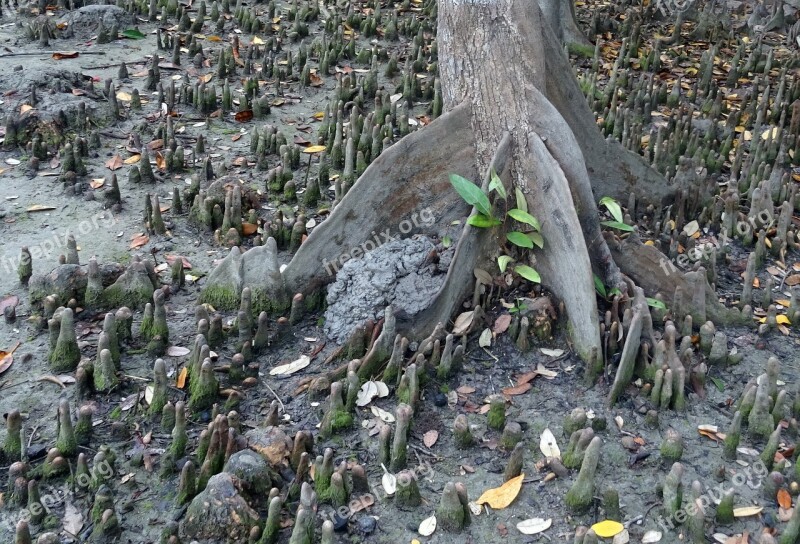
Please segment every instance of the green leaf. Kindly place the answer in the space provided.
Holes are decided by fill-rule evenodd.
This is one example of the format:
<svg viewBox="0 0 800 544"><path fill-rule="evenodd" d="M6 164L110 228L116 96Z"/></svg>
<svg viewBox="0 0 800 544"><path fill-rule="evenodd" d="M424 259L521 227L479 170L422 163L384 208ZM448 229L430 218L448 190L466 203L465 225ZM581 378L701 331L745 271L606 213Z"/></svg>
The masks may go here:
<svg viewBox="0 0 800 544"><path fill-rule="evenodd" d="M507 233L506 238L507 236L508 241L517 246L525 248L533 248L533 243L531 239L523 233L517 231L514 231Z"/></svg>
<svg viewBox="0 0 800 544"><path fill-rule="evenodd" d="M479 212L487 216L491 216L491 207L487 195L477 186L472 182L456 174L450 174L449 177L451 183L460 196L470 205L475 206Z"/></svg>
<svg viewBox="0 0 800 544"><path fill-rule="evenodd" d="M541 234L537 232L532 232L526 234L536 246L540 248L540 249L543 248L544 242L543 238Z"/></svg>
<svg viewBox="0 0 800 544"><path fill-rule="evenodd" d="M604 221L600 224L623 231L629 232L633 232L633 227L624 223L615 221Z"/></svg>
<svg viewBox="0 0 800 544"><path fill-rule="evenodd" d="M490 177L490 181L488 187L490 191L493 190L497 192L503 200L507 199L507 194L504 187L503 183L493 168L492 168Z"/></svg>
<svg viewBox="0 0 800 544"><path fill-rule="evenodd" d="M512 257L505 255L501 255L503 256L498 257L497 261L501 273L504 273L506 269L509 262L513 261Z"/></svg>
<svg viewBox="0 0 800 544"><path fill-rule="evenodd" d="M480 213L468 217L467 224L480 228L487 228L499 225L502 223L499 220Z"/></svg>
<svg viewBox="0 0 800 544"><path fill-rule="evenodd" d="M130 39L142 39L146 38L146 35L136 28L131 28L133 29L129 29L123 30L120 34L124 37Z"/></svg>
<svg viewBox="0 0 800 544"><path fill-rule="evenodd" d="M621 293L620 289L615 287L608 291L608 294L611 296L621 295Z"/></svg>
<svg viewBox="0 0 800 544"><path fill-rule="evenodd" d="M722 392L724 391L725 385L723 381L719 378L715 377L710 377L710 378L719 391Z"/></svg>
<svg viewBox="0 0 800 544"><path fill-rule="evenodd" d="M514 268L514 271L522 277L534 283L540 283L541 279L539 273L534 269L528 266L524 265L519 265Z"/></svg>
<svg viewBox="0 0 800 544"><path fill-rule="evenodd" d="M442 240L442 244L444 248L449 248L452 244L452 239L449 237L451 236L444 236Z"/></svg>
<svg viewBox="0 0 800 544"><path fill-rule="evenodd" d="M516 186L515 191L516 203L516 207L521 210L526 212L528 211L527 202L524 195L520 189Z"/></svg>
<svg viewBox="0 0 800 544"><path fill-rule="evenodd" d="M605 286L600 278L595 274L593 274L594 285L596 290L603 298L607 298L607 292Z"/></svg>
<svg viewBox="0 0 800 544"><path fill-rule="evenodd" d="M606 196L600 200L600 204L605 206L612 215L617 222L623 223L623 218L622 211L620 206L616 200L610 197Z"/></svg>
<svg viewBox="0 0 800 544"><path fill-rule="evenodd" d="M515 208L508 211L507 214L517 221L523 223L527 224L531 226L536 230L540 230L540 224L536 218L525 211Z"/></svg>
<svg viewBox="0 0 800 544"><path fill-rule="evenodd" d="M648 298L650 297L646 298L646 299L648 306L655 308L658 308L663 310L667 310L667 308L664 302L660 300L653 298Z"/></svg>

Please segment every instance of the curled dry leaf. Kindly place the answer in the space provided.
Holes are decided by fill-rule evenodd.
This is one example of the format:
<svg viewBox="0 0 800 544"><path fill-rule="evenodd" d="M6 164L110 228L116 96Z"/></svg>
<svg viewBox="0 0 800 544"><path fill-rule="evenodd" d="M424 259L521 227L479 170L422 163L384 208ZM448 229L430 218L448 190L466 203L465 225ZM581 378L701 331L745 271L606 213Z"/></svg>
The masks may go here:
<svg viewBox="0 0 800 544"><path fill-rule="evenodd" d="M306 367L310 364L310 358L306 355L302 355L299 359L287 364L278 366L272 369L269 374L273 376L288 376Z"/></svg>
<svg viewBox="0 0 800 544"><path fill-rule="evenodd" d="M252 110L244 110L236 113L234 117L235 121L242 123L252 120L253 114Z"/></svg>
<svg viewBox="0 0 800 544"><path fill-rule="evenodd" d="M393 495L396 491L396 487L397 485L395 476L388 472L388 471L382 463L382 467L384 471L384 475L382 477L382 485L388 496L389 495Z"/></svg>
<svg viewBox="0 0 800 544"><path fill-rule="evenodd" d="M374 398L378 397L382 398L389 395L388 387L383 382L369 381L363 384L358 393L356 403L357 406L362 407L368 405Z"/></svg>
<svg viewBox="0 0 800 544"><path fill-rule="evenodd" d="M420 535L425 536L431 536L435 532L437 525L437 521L435 515L422 521L419 526L418 531Z"/></svg>
<svg viewBox="0 0 800 544"><path fill-rule="evenodd" d="M190 351L188 348L179 346L170 346L167 351L167 355L174 357L179 357L187 355Z"/></svg>
<svg viewBox="0 0 800 544"><path fill-rule="evenodd" d="M502 391L503 395L512 396L521 395L532 389L532 385L527 382L522 384L511 387L504 388Z"/></svg>
<svg viewBox="0 0 800 544"><path fill-rule="evenodd" d="M492 332L490 329L486 328L481 334L479 338L479 347L490 347L492 342Z"/></svg>
<svg viewBox="0 0 800 544"><path fill-rule="evenodd" d="M370 409L372 414L380 419L386 423L391 423L395 422L395 417L390 413L376 406L372 406Z"/></svg>
<svg viewBox="0 0 800 544"><path fill-rule="evenodd" d="M532 518L517 523L516 528L523 534L528 535L532 535L540 533L548 529L552 524L552 519Z"/></svg>
<svg viewBox="0 0 800 544"><path fill-rule="evenodd" d="M524 473L516 477L509 480L499 487L490 489L484 492L475 502L478 504L487 504L494 509L503 509L509 506L519 494L524 478Z"/></svg>
<svg viewBox="0 0 800 544"><path fill-rule="evenodd" d="M453 334L458 336L466 334L468 332L472 325L474 317L474 311L468 311L462 313L456 318L453 329Z"/></svg>
<svg viewBox="0 0 800 544"><path fill-rule="evenodd" d="M123 161L124 164L129 165L135 164L139 162L141 159L141 155L139 154L134 154Z"/></svg>
<svg viewBox="0 0 800 544"><path fill-rule="evenodd" d="M141 247L145 245L149 242L149 236L145 234L141 234L136 236L131 240L130 249L136 249Z"/></svg>
<svg viewBox="0 0 800 544"><path fill-rule="evenodd" d="M0 351L0 374L2 374L10 368L13 363L13 354L19 346L21 342L17 342L13 348L7 352L5 351Z"/></svg>
<svg viewBox="0 0 800 544"><path fill-rule="evenodd" d="M188 373L188 367L183 367L179 373L176 382L176 386L180 389L184 389Z"/></svg>
<svg viewBox="0 0 800 544"><path fill-rule="evenodd" d="M550 458L561 459L561 454L555 438L552 432L547 427L542 433L540 437L540 450L546 458Z"/></svg>
<svg viewBox="0 0 800 544"><path fill-rule="evenodd" d="M154 385L151 384L145 387L145 402L147 403L148 407L152 402L153 397L154 393Z"/></svg>
<svg viewBox="0 0 800 544"><path fill-rule="evenodd" d="M106 161L105 164L106 167L113 171L122 168L123 164L124 164L122 159L119 154L115 154L115 155Z"/></svg>
<svg viewBox="0 0 800 544"><path fill-rule="evenodd" d="M790 493L784 488L780 488L777 493L777 501L781 508L788 510L792 507L792 499Z"/></svg>
<svg viewBox="0 0 800 544"><path fill-rule="evenodd" d="M733 513L735 518L746 517L757 515L764 509L760 506L748 506L744 507L734 508Z"/></svg>
<svg viewBox="0 0 800 544"><path fill-rule="evenodd" d="M102 187L105 183L105 178L95 178L90 181L90 187L93 189L98 189Z"/></svg>
<svg viewBox="0 0 800 544"><path fill-rule="evenodd" d="M563 355L565 353L564 350L560 349L540 348L540 351L545 355L553 357L559 357Z"/></svg>

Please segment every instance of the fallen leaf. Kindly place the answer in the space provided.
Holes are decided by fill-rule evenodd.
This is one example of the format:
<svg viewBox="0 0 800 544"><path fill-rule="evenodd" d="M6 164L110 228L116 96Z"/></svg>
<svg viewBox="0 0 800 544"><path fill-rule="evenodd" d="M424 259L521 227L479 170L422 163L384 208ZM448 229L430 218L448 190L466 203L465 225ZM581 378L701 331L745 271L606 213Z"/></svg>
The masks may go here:
<svg viewBox="0 0 800 544"><path fill-rule="evenodd" d="M481 334L479 338L479 346L485 348L491 346L492 338L492 332L490 329L486 328Z"/></svg>
<svg viewBox="0 0 800 544"><path fill-rule="evenodd" d="M19 303L19 297L16 295L10 295L0 300L0 313L4 313L5 309L8 307L16 307Z"/></svg>
<svg viewBox="0 0 800 544"><path fill-rule="evenodd" d="M64 530L74 536L78 536L83 526L83 517L79 509L72 504L72 502L67 502L65 506L65 510L62 521Z"/></svg>
<svg viewBox="0 0 800 544"><path fill-rule="evenodd" d="M496 335L501 334L507 330L511 322L511 314L502 314L496 319L492 329L492 332Z"/></svg>
<svg viewBox="0 0 800 544"><path fill-rule="evenodd" d="M130 245L130 249L135 249L139 248L143 246L149 242L149 236L145 234L141 234L133 238Z"/></svg>
<svg viewBox="0 0 800 544"><path fill-rule="evenodd" d="M532 385L529 383L524 383L511 387L503 388L502 392L504 395L513 396L521 395L532 389Z"/></svg>
<svg viewBox="0 0 800 544"><path fill-rule="evenodd" d="M54 210L57 208L53 206L41 205L34 205L26 209L27 212L34 212L45 211Z"/></svg>
<svg viewBox="0 0 800 544"><path fill-rule="evenodd" d="M437 442L439 435L438 431L432 429L428 431L423 435L423 442L426 447L430 448Z"/></svg>
<svg viewBox="0 0 800 544"><path fill-rule="evenodd" d="M90 187L93 189L98 189L102 187L105 183L105 178L95 178L90 181Z"/></svg>
<svg viewBox="0 0 800 544"><path fill-rule="evenodd" d="M236 113L234 117L235 121L242 123L252 120L253 114L252 110L244 110Z"/></svg>
<svg viewBox="0 0 800 544"><path fill-rule="evenodd" d="M152 402L154 394L154 385L150 384L152 385L147 385L145 389L145 396L144 394L145 401L148 405L149 406Z"/></svg>
<svg viewBox="0 0 800 544"><path fill-rule="evenodd" d="M374 398L378 397L382 398L388 396L389 392L388 387L383 382L369 381L362 385L357 395L356 405L360 407L368 405Z"/></svg>
<svg viewBox="0 0 800 544"><path fill-rule="evenodd" d="M565 350L559 349L540 348L540 351L545 355L553 357L559 357L563 355Z"/></svg>
<svg viewBox="0 0 800 544"><path fill-rule="evenodd" d="M184 356L190 353L190 351L188 348L180 346L170 346L167 351L167 355L174 357L179 357Z"/></svg>
<svg viewBox="0 0 800 544"><path fill-rule="evenodd" d="M10 368L13 363L13 354L19 346L21 342L17 342L15 346L10 350L8 352L4 351L0 351L0 375L1 375Z"/></svg>
<svg viewBox="0 0 800 544"><path fill-rule="evenodd" d="M132 98L131 94L123 91L118 91L116 95L116 98L121 101L125 102L129 102L133 99Z"/></svg>
<svg viewBox="0 0 800 544"><path fill-rule="evenodd" d="M532 518L517 523L516 527L522 534L529 535L539 534L549 528L552 524L552 519Z"/></svg>
<svg viewBox="0 0 800 544"><path fill-rule="evenodd" d="M386 423L391 423L395 422L395 417L390 413L376 406L372 406L370 409L371 413L376 417L377 417Z"/></svg>
<svg viewBox="0 0 800 544"><path fill-rule="evenodd" d="M309 356L305 355L301 355L298 359L290 363L278 366L270 370L269 374L273 376L288 376L308 366L311 362Z"/></svg>
<svg viewBox="0 0 800 544"><path fill-rule="evenodd" d="M454 391L458 393L458 394L467 395L475 392L476 390L474 387L465 385L461 385L463 386L460 386Z"/></svg>
<svg viewBox="0 0 800 544"><path fill-rule="evenodd" d="M437 521L435 515L425 519L421 522L418 529L418 533L423 536L428 536L432 535L435 531L437 526Z"/></svg>
<svg viewBox="0 0 800 544"><path fill-rule="evenodd" d="M124 164L129 165L135 164L139 162L141 158L141 154L134 154L123 161Z"/></svg>
<svg viewBox="0 0 800 544"><path fill-rule="evenodd" d="M547 427L542 433L540 437L540 450L546 458L550 458L561 459L560 449L552 432Z"/></svg>
<svg viewBox="0 0 800 544"><path fill-rule="evenodd" d="M733 513L735 518L753 516L759 514L764 508L760 506L750 506L744 507L734 508Z"/></svg>
<svg viewBox="0 0 800 544"><path fill-rule="evenodd" d="M522 483L524 479L524 473L516 477L509 480L499 487L487 490L475 501L478 504L487 504L492 508L497 510L506 508L511 504L518 495L521 489Z"/></svg>
<svg viewBox="0 0 800 544"><path fill-rule="evenodd" d="M651 530L646 532L643 536L642 540L642 544L653 544L658 543L662 539L663 535L660 531Z"/></svg>
<svg viewBox="0 0 800 544"><path fill-rule="evenodd" d="M105 163L106 167L113 171L122 168L124 163L121 157L116 153L112 158L108 159Z"/></svg>
<svg viewBox="0 0 800 544"><path fill-rule="evenodd" d="M557 377L558 373L545 368L542 364L538 364L536 370L537 374L547 379L553 379Z"/></svg>
<svg viewBox="0 0 800 544"><path fill-rule="evenodd" d="M54 52L51 57L55 60L73 59L78 57L79 53L75 51L69 52Z"/></svg>
<svg viewBox="0 0 800 544"><path fill-rule="evenodd" d="M179 389L184 389L188 373L188 367L183 367L179 373L177 378L176 385Z"/></svg>
<svg viewBox="0 0 800 544"><path fill-rule="evenodd" d="M792 501L791 496L788 491L784 488L780 488L777 493L777 501L780 506L784 509L789 510L792 506ZM0 369L0 373L2 372Z"/></svg>
<svg viewBox="0 0 800 544"><path fill-rule="evenodd" d="M32 106L28 104L22 104L20 108L20 113L23 114L30 111L34 109L33 106Z"/></svg>
<svg viewBox="0 0 800 544"><path fill-rule="evenodd" d="M382 485L384 489L388 495L393 495L396 491L396 487L397 485L395 476L388 472L388 471L382 463L381 466L384 470L384 474L382 477Z"/></svg>
<svg viewBox="0 0 800 544"><path fill-rule="evenodd" d="M456 318L453 329L453 334L458 336L466 333L470 328L473 322L474 316L474 311L468 311L462 313Z"/></svg>
<svg viewBox="0 0 800 544"><path fill-rule="evenodd" d="M155 163L157 168L162 171L166 170L166 159L164 155L159 151L157 151L155 155Z"/></svg>
<svg viewBox="0 0 800 544"><path fill-rule="evenodd" d="M605 520L594 524L591 527L597 535L602 538L611 538L623 531L624 527L621 523L611 520Z"/></svg>

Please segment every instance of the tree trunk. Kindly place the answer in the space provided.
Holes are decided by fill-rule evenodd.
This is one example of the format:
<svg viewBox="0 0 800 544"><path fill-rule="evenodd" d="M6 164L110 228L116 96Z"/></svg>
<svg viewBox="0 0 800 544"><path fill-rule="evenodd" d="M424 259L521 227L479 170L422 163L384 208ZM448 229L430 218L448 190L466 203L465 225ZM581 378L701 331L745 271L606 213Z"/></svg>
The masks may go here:
<svg viewBox="0 0 800 544"><path fill-rule="evenodd" d="M577 353L586 361L596 360L601 352L597 309L588 247L597 262L602 262L611 275L617 272L599 228L598 215L580 148L569 125L540 90L546 88L544 23L538 5L515 0L495 0L472 2L460 0L442 0L438 14L439 65L445 109L451 109L465 101L473 107L471 125L475 139L477 170L485 173L494 150L506 131L512 136L514 157L512 168L513 184L525 194L529 209L540 221L545 248L535 252L536 263L545 284L565 303L573 342Z"/></svg>
<svg viewBox="0 0 800 544"><path fill-rule="evenodd" d="M538 0L538 4L545 19L560 43L567 44L576 44L584 46L591 47L592 45L588 38L582 33L578 27L575 16L573 0Z"/></svg>

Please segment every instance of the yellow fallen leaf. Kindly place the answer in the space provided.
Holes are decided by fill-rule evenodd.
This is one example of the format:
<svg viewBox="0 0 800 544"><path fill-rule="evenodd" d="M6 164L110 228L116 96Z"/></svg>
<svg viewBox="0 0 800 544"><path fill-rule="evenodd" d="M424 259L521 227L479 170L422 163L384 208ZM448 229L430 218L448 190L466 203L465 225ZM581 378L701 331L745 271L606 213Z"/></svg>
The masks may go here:
<svg viewBox="0 0 800 544"><path fill-rule="evenodd" d="M605 520L594 524L591 527L597 535L602 538L610 538L623 531L624 527L621 523L611 520Z"/></svg>
<svg viewBox="0 0 800 544"><path fill-rule="evenodd" d="M524 477L524 473L506 482L498 488L489 489L482 494L475 503L480 504L487 504L494 509L503 509L507 507L513 502L520 492Z"/></svg>
<svg viewBox="0 0 800 544"><path fill-rule="evenodd" d="M116 98L121 101L128 102L132 101L132 95L129 93L123 91L119 91L116 95Z"/></svg>
<svg viewBox="0 0 800 544"><path fill-rule="evenodd" d="M312 154L321 152L325 150L327 146L319 145L312 145L314 146L309 146L303 149L302 151L303 153Z"/></svg>
<svg viewBox="0 0 800 544"><path fill-rule="evenodd" d="M33 109L33 106L32 106L28 104L22 104L20 108L20 113L23 114Z"/></svg>
<svg viewBox="0 0 800 544"><path fill-rule="evenodd" d="M780 314L776 316L776 320L779 325L791 325L791 323L789 319L786 315ZM766 317L762 317L759 321L761 323L766 323L767 318Z"/></svg>
<svg viewBox="0 0 800 544"><path fill-rule="evenodd" d="M141 158L141 154L137 154L130 157L129 157L123 161L125 165L130 165L135 164L139 162Z"/></svg>
<svg viewBox="0 0 800 544"><path fill-rule="evenodd" d="M260 38L256 36L254 36L252 40L252 44L257 45L264 45L265 42Z"/></svg>
<svg viewBox="0 0 800 544"><path fill-rule="evenodd" d="M777 299L776 302L781 305L788 308L791 304L790 300L786 299Z"/></svg>

